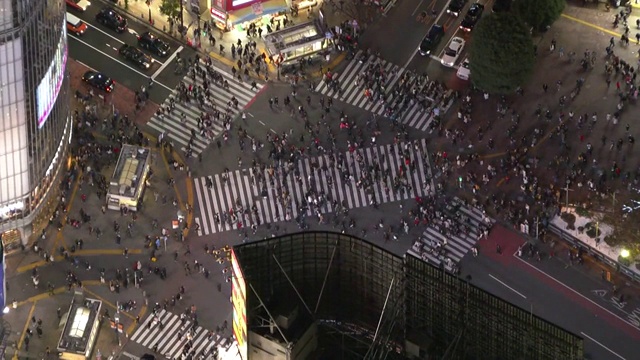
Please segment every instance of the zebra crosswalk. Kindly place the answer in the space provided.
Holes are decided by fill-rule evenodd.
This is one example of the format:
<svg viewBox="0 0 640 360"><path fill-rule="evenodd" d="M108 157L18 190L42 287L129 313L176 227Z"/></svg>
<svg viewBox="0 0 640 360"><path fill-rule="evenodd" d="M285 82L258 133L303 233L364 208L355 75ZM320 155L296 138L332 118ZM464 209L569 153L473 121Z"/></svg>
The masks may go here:
<svg viewBox="0 0 640 360"><path fill-rule="evenodd" d="M444 90L437 82L429 80L426 75L420 76L404 68L372 55L365 59L363 54L360 50L342 72L334 74L329 81L326 77L316 86L315 91L377 114L395 118L401 123L422 131L428 130L431 122L437 114L447 110L451 104L450 97L451 93ZM377 69L384 79L381 94L377 94L363 85L367 82L358 77L369 69ZM338 80L340 91L330 84Z"/></svg>
<svg viewBox="0 0 640 360"><path fill-rule="evenodd" d="M134 333L130 339L148 349L152 349L168 359L179 359L183 353L192 353L196 355L203 354L211 354L219 347L225 347L229 345L227 339L209 331L200 326L194 328L191 320L182 321L179 316L165 310L161 310L157 315L151 314L143 322ZM190 341L192 346L187 346Z"/></svg>
<svg viewBox="0 0 640 360"><path fill-rule="evenodd" d="M187 103L178 100L178 92L177 88L164 102L162 107L168 107L172 101L175 101L175 109L167 114L161 115L155 114L148 123L150 127L172 140L176 146L183 149L187 147L192 135L192 129L197 134L191 147L195 156L205 150L212 140L225 130L221 119L212 118L211 133L209 137L202 136L198 127L198 119L202 113L214 107L220 110L225 110L230 100L234 97L238 100L238 108L233 110L235 117L260 91L264 85L259 83L254 89L250 82L239 82L230 74L212 65L205 65L201 59L201 66L205 66L217 72L229 85L227 90L213 83L211 76L207 76L211 95L210 101L205 100L206 109L200 108L199 103L193 99ZM186 85L195 87L202 86L204 79L201 73L196 72L195 80L188 73L182 80Z"/></svg>
<svg viewBox="0 0 640 360"><path fill-rule="evenodd" d="M423 233L421 238L417 240L409 250L411 254L436 265L442 265L451 270L479 240L485 237L495 221L487 216L479 209L466 205L458 198L454 198L437 211L432 222Z"/></svg>
<svg viewBox="0 0 640 360"><path fill-rule="evenodd" d="M199 236L233 230L254 225L259 225L297 218L299 214L317 215L312 209L301 204L313 204L322 213L334 212L342 208L350 209L425 196L432 193L431 172L425 139L412 142L375 146L344 153L344 162L326 155L299 159L290 165L286 174L270 168L258 171L262 174L255 174L253 169L238 170L195 179L196 195L200 216L195 218Z"/></svg>

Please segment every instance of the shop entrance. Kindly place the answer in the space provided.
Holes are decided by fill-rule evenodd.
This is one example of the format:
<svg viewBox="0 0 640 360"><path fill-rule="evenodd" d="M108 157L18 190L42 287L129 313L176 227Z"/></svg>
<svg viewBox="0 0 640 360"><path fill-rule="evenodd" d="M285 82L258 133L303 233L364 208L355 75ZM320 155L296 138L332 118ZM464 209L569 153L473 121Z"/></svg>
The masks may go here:
<svg viewBox="0 0 640 360"><path fill-rule="evenodd" d="M21 240L21 234L20 230L16 229L5 231L5 232L1 234L2 245L6 255L7 254L21 248L22 241Z"/></svg>

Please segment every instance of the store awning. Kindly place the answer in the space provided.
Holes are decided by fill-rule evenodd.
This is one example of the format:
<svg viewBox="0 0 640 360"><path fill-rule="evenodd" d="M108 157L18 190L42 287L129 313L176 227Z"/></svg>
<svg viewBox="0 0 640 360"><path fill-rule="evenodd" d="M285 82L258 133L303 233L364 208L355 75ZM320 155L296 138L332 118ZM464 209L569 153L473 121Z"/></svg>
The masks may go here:
<svg viewBox="0 0 640 360"><path fill-rule="evenodd" d="M233 25L241 24L242 23L253 20L264 15L274 14L279 12L288 10L288 6L286 0L271 0L260 3L257 3L242 9L230 12L229 13L229 21Z"/></svg>

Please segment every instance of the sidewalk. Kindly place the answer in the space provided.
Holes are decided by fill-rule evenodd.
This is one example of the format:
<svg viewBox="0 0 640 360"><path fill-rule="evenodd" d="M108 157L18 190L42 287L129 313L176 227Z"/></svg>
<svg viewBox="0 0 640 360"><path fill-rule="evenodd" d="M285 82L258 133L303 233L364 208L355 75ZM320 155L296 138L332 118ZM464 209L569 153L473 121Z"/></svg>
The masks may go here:
<svg viewBox="0 0 640 360"><path fill-rule="evenodd" d="M192 41L194 37L194 32L198 27L202 28L205 22L210 20L210 14L207 8L199 17L195 14L185 5L183 15L184 26L187 27L187 35L183 36L177 32L178 23L171 27L167 16L161 14L159 8L162 0L152 0L149 6L142 0L129 0L127 9L124 0L119 0L116 6L141 22L146 23L165 35L173 38L187 46L192 46ZM229 71L236 63L231 56L231 46L241 40L243 44L253 41L257 41L257 48L256 52L260 54L266 52L263 40L259 38L247 38L246 32L241 32L236 29L225 33L214 27L216 41L214 45L210 44L208 36L201 36L201 43L199 47L199 52L207 54L215 60L228 67ZM343 12L335 11L320 2L310 13L302 10L299 15L293 18L290 13L291 22L288 26L302 23L318 17L318 10L325 8L324 17L326 23L330 28L351 19ZM345 58L338 54L332 49L333 55L328 65L331 69L335 67ZM324 60L321 64L314 67L312 73L314 77L321 76L319 68L328 66ZM275 79L277 75L277 69L269 62L269 79ZM222 56L219 52L219 45L224 45L225 51Z"/></svg>
<svg viewBox="0 0 640 360"><path fill-rule="evenodd" d="M193 204L193 185L186 170L175 169L169 164L185 162L177 152L155 147L155 136L145 134L152 149L152 169L154 173L143 201L146 206L137 214L138 218L133 234L136 239L132 242L123 234L123 246L114 242L113 221L119 221L125 235L126 226L133 213L129 213L129 219L123 218L119 212L111 211L101 214L101 208L104 204L104 197L97 197L98 187L89 185L87 176L82 174L87 169L78 169L79 174L67 190L66 210L48 225L44 238L37 238L40 254L32 250L33 244L29 244L25 250L10 254L6 259L9 277L48 264L43 257L45 252L56 261L64 261L59 251L60 246L68 250L75 245L76 239L83 239L83 248L76 251L75 256L121 255L126 246L132 255L146 253L144 246L144 234L156 235L161 228L171 229L171 221L176 219L178 209L187 214L186 220L189 225L192 220L192 214L186 211L186 204ZM125 115L140 125L146 123L156 110L158 105L149 101L136 115L132 99L133 91L121 86L108 100L107 105L103 100L96 97L82 105L77 99L72 99L72 111L76 110L81 114L87 109L96 113L96 124L91 130L95 143L104 146L119 146L117 142L111 141L112 132L102 128L103 119L111 119L114 112ZM71 59L69 70L72 76L72 89L81 89L79 73L86 71L83 66ZM76 228L67 224L65 219L81 219L79 212L82 208L91 218L90 223ZM113 155L110 162L97 171L104 176L107 182L111 180L117 156ZM80 138L86 139L86 124L80 127L75 125L74 149L78 149ZM90 226L103 232L101 239L97 239L95 233L88 230ZM158 229L152 229L151 224L153 219L158 219ZM125 133L136 130L132 127L119 129ZM168 178L174 178L175 185L168 185ZM59 221L62 225L61 232L56 228ZM162 205L148 206L162 201Z"/></svg>

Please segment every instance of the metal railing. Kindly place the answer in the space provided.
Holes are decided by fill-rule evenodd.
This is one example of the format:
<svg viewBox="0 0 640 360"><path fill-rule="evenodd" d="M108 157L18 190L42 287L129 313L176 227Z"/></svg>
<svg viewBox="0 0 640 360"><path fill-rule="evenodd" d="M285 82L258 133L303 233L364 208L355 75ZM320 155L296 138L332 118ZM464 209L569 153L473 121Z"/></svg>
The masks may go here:
<svg viewBox="0 0 640 360"><path fill-rule="evenodd" d="M549 230L574 247L582 250L590 255L597 260L613 268L618 272L626 276L633 281L640 283L640 274L632 269L628 266L618 261L613 259L596 249L592 247L558 226L554 224L549 224Z"/></svg>

